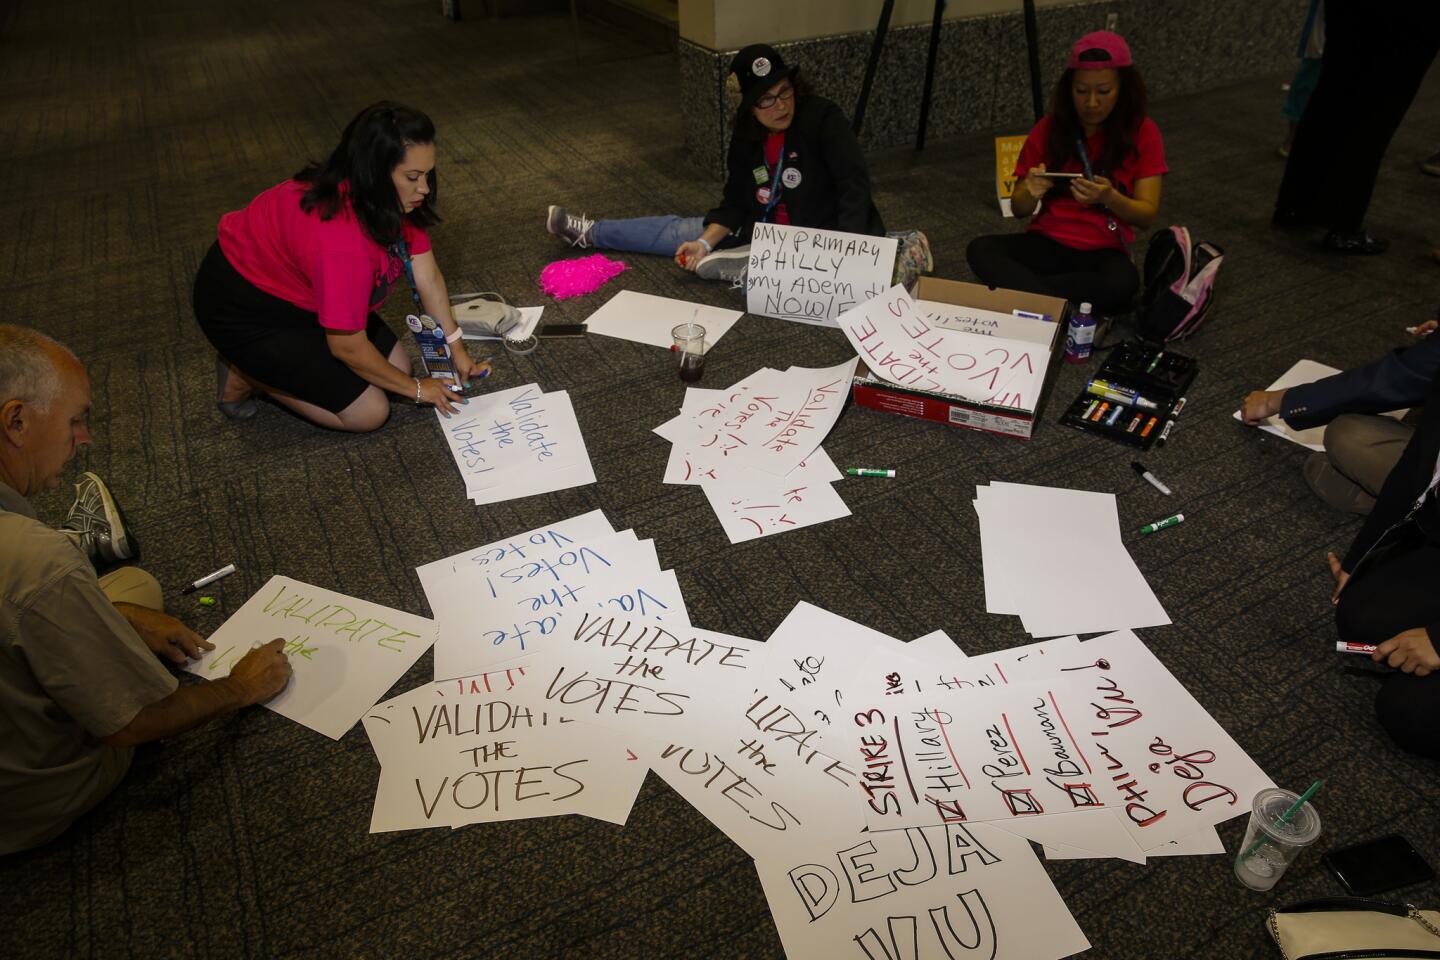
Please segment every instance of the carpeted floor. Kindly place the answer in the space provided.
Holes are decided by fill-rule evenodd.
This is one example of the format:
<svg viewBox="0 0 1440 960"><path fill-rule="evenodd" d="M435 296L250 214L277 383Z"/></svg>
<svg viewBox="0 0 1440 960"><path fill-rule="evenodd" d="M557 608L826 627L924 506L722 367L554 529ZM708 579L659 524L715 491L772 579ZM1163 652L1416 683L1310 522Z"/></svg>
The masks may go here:
<svg viewBox="0 0 1440 960"><path fill-rule="evenodd" d="M1031 444L850 409L825 445L837 463L897 466L898 480L841 484L853 517L732 548L697 488L660 484L668 445L648 431L676 408L683 388L654 349L602 337L547 343L530 358L495 357L498 388L533 381L572 394L599 483L484 509L470 505L429 412L397 402L389 425L369 437L324 433L266 406L251 423L227 423L213 407L212 354L191 318L188 288L219 217L326 151L357 108L383 97L415 103L437 120L443 225L433 236L452 290L499 289L521 304L539 304L537 270L566 251L541 229L547 202L609 216L706 210L719 186L693 174L682 156L673 59L586 24L577 55L568 17L446 23L431 0L77 0L64 4L13 0L0 7L0 151L7 187L0 199L0 290L7 319L35 325L75 347L94 378L93 444L73 465L102 473L123 501L176 611L207 632L275 572L424 614L415 565L592 508L656 541L663 565L677 569L695 625L763 639L803 599L903 639L941 627L973 653L1023 642L1015 620L984 614L973 487L991 479L1115 491L1127 532L1169 509L1131 473L1126 450L1057 426L1058 403ZM142 753L124 786L54 845L0 862L0 957L777 957L780 946L749 859L652 775L624 829L576 817L373 837L366 832L378 765L359 726L337 744L264 710L252 710ZM1229 418L1240 398L1304 357L1347 367L1406 341L1403 328L1435 313L1440 266L1428 260L1440 190L1415 164L1440 146L1440 79L1432 78L1391 146L1369 221L1394 247L1381 259L1333 260L1266 224L1278 176L1280 78L1155 104L1171 165L1162 215L1227 248L1214 325L1189 346L1202 368L1174 442L1147 458L1189 519L1160 537L1126 539L1175 624L1143 633L1158 654L1277 782L1299 789L1323 775L1324 847L1398 830L1440 863L1440 768L1394 752L1372 719L1373 678L1349 673L1335 653L1324 550L1345 548L1358 523L1317 503L1300 478L1301 448L1242 428ZM1310 852L1271 897L1240 889L1225 857L1050 863L1048 870L1102 958L1268 957L1265 906L1340 891ZM988 133L872 158L877 202L890 226L927 230L941 276L966 279L965 241L998 228ZM833 365L848 354L840 333L747 316L711 355L706 384L727 385L762 365ZM639 255L613 287L728 305L733 294ZM212 590L222 603L209 611L178 595L182 584L230 561L242 571ZM547 306L546 320L581 322L607 294ZM42 513L56 520L69 500L63 488L39 498ZM1073 396L1089 368L1065 368L1056 394ZM427 653L393 691L423 683L432 667ZM1231 851L1244 821L1220 829ZM1436 905L1435 886L1407 896Z"/></svg>

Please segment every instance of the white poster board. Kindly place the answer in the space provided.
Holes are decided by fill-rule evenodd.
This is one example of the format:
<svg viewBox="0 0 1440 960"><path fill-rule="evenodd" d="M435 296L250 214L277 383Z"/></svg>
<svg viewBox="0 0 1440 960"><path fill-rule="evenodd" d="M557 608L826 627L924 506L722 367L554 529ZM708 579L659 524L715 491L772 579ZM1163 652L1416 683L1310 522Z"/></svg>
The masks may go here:
<svg viewBox="0 0 1440 960"><path fill-rule="evenodd" d="M952 395L987 404L1033 410L1038 403L1051 351L1048 344L997 336L978 336L968 331L934 326L927 321L914 299L898 284L879 296L845 313L838 322L854 349L876 375L896 385Z"/></svg>
<svg viewBox="0 0 1440 960"><path fill-rule="evenodd" d="M677 325L695 322L705 328L705 343L713 347L743 315L742 311L728 309L626 290L617 293L586 320L588 332L669 349L673 344L672 330Z"/></svg>
<svg viewBox="0 0 1440 960"><path fill-rule="evenodd" d="M826 230L756 222L752 228L747 287L747 310L753 314L833 327L841 314L890 288L898 240Z"/></svg>
<svg viewBox="0 0 1440 960"><path fill-rule="evenodd" d="M229 675L235 663L254 647L281 637L293 674L288 686L263 706L337 741L396 682L435 640L435 622L278 575L272 578L209 638L216 648L186 666L187 671L211 680Z"/></svg>

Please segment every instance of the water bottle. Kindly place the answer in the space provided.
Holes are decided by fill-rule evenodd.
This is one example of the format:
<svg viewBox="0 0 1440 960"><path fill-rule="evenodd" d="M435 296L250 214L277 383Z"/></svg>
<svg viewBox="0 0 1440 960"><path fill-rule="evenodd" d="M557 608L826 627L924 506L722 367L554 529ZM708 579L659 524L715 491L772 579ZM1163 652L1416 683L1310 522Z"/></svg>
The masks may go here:
<svg viewBox="0 0 1440 960"><path fill-rule="evenodd" d="M1090 303L1086 302L1081 304L1077 313L1072 314L1068 328L1065 358L1070 363L1086 363L1091 355L1096 324Z"/></svg>

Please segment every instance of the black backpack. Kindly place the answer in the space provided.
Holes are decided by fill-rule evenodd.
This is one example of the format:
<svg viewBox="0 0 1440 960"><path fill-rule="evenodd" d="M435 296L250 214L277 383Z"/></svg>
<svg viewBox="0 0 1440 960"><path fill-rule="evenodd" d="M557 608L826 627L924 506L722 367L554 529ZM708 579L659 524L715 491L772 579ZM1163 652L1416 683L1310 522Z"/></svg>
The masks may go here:
<svg viewBox="0 0 1440 960"><path fill-rule="evenodd" d="M1172 226L1151 236L1144 262L1142 296L1136 315L1138 330L1144 340L1161 344L1187 337L1195 332L1210 314L1214 303L1216 278L1224 256L1223 249L1210 242L1193 243L1186 227Z"/></svg>

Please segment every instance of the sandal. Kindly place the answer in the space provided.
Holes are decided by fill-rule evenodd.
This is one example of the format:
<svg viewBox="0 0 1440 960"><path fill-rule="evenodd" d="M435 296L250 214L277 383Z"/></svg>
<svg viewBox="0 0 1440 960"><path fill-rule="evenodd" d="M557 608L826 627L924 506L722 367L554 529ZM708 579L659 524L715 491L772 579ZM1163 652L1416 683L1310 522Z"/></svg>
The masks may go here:
<svg viewBox="0 0 1440 960"><path fill-rule="evenodd" d="M252 395L239 400L227 401L223 399L232 371L229 362L217 354L217 407L228 419L241 420L252 418L258 411L258 405ZM238 371L234 375L239 376Z"/></svg>

